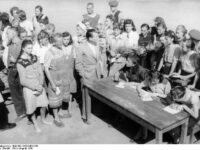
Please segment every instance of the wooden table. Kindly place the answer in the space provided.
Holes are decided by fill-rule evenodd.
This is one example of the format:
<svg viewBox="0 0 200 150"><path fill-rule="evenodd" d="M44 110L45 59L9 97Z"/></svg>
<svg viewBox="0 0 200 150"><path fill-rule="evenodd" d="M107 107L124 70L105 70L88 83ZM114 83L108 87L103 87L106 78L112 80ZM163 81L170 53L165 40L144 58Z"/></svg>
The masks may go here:
<svg viewBox="0 0 200 150"><path fill-rule="evenodd" d="M113 82L110 78L106 78L93 82L92 84L88 84L84 85L84 89L85 101L91 101L90 96L92 96L96 98L100 101L108 105L131 119L155 133L156 143L163 143L163 135L164 133L181 125L181 136L180 143L186 143L186 139L188 124L189 115L183 111L177 114L173 115L163 110L165 106L158 100L149 101L144 102L139 98L136 90L130 87L120 88L116 87L117 83ZM91 111L91 107L86 105L86 115L89 122Z"/></svg>

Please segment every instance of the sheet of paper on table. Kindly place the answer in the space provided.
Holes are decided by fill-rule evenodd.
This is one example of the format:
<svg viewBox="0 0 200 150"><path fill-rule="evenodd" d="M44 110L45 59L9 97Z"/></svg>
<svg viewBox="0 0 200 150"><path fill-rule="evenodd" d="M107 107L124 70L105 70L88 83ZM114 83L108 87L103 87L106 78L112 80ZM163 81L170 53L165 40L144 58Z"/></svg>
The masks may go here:
<svg viewBox="0 0 200 150"><path fill-rule="evenodd" d="M125 82L120 82L115 86L119 88L124 88L125 86Z"/></svg>
<svg viewBox="0 0 200 150"><path fill-rule="evenodd" d="M172 114L176 114L182 111L178 109L173 109L169 106L168 106L163 109L163 110L167 112Z"/></svg>

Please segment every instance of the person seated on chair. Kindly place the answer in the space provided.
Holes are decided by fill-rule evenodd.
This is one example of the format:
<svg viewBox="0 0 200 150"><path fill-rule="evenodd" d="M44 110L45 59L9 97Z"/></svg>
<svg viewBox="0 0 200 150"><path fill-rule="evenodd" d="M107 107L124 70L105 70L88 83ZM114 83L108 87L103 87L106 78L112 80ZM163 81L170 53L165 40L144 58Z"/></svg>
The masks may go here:
<svg viewBox="0 0 200 150"><path fill-rule="evenodd" d="M148 92L150 97L152 96L155 97L166 98L169 93L170 93L171 87L171 86L168 80L164 78L164 76L160 73L157 71L150 71L147 79L144 81L139 85L138 84L137 90L141 98L145 95L144 92L145 92L144 89L145 88L149 89L150 92ZM146 140L148 135L147 129L143 127L141 127L134 138L136 140L140 139L142 136L143 140Z"/></svg>
<svg viewBox="0 0 200 150"><path fill-rule="evenodd" d="M200 99L199 101L200 92L193 91L183 86L175 86L171 91L171 93L172 101L179 104L179 109L186 111L190 115L188 127L188 134L190 134L192 130L193 127L199 122L200 118ZM170 132L173 137L174 143L179 143L180 134L181 130L182 129L178 127L176 128Z"/></svg>

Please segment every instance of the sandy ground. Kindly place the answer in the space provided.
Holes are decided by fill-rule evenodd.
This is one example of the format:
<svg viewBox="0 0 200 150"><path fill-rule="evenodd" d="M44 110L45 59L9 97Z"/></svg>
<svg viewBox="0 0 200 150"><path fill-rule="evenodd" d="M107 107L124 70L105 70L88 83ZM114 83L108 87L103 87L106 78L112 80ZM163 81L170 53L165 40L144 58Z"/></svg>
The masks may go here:
<svg viewBox="0 0 200 150"><path fill-rule="evenodd" d="M119 0L119 9L123 12L125 17L133 19L135 23L138 32L140 32L140 27L142 23L147 23L153 26L153 19L157 16L163 17L166 21L167 25L169 29L175 29L178 24L184 24L188 30L195 28L199 29L200 25L200 21L199 17L200 11L199 7L200 5L200 0ZM1 11L7 11L7 13L12 6L17 6L26 11L28 19L31 20L34 14L34 7L37 5L41 5L44 9L44 13L48 15L51 22L55 24L58 32L68 31L75 35L75 26L77 22L81 20L81 16L86 12L86 6L87 2L94 2L96 12L101 15L101 20L104 21L106 16L110 11L108 4L108 0L0 0Z"/></svg>
<svg viewBox="0 0 200 150"><path fill-rule="evenodd" d="M65 127L61 128L58 128L54 125L45 125L40 122L40 117L37 119L42 130L42 133L38 134L37 132L36 134L32 125L27 125L27 120L26 118L21 121L17 123L17 127L11 130L0 132L0 144L128 144L130 139L127 136L113 128L108 127L108 124L103 121L95 116L92 117L92 124L90 125L86 125L86 124L82 122L79 109L74 101L73 105L72 110L73 115L72 118L62 120L65 124ZM9 105L8 108L10 112L9 117L10 121L12 122L15 118L16 116L13 105ZM46 120L52 120L52 116L48 116Z"/></svg>

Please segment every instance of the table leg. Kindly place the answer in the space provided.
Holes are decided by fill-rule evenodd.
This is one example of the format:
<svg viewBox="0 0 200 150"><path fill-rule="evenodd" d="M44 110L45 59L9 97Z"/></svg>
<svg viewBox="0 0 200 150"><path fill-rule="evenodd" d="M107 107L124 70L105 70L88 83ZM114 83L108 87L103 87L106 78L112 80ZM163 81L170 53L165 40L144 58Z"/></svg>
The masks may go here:
<svg viewBox="0 0 200 150"><path fill-rule="evenodd" d="M163 134L162 130L156 129L156 144L161 144L163 141Z"/></svg>
<svg viewBox="0 0 200 150"><path fill-rule="evenodd" d="M188 119L186 119L184 123L185 124L182 124L181 128L181 132L180 143L182 144L186 144L186 140L188 127Z"/></svg>

